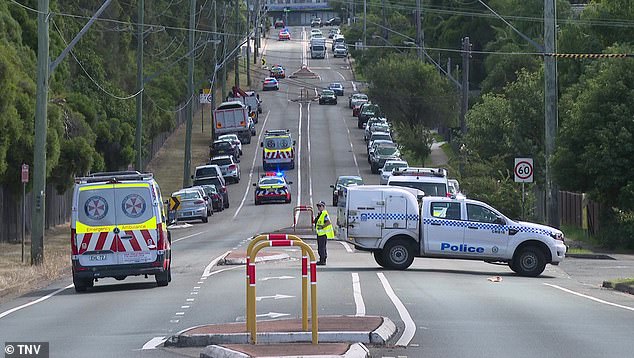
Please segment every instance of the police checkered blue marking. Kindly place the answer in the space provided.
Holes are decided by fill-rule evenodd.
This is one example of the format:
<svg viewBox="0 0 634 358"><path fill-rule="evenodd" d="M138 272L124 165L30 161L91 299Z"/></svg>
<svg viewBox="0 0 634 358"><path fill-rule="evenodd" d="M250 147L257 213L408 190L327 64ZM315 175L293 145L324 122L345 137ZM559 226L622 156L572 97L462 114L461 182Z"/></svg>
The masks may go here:
<svg viewBox="0 0 634 358"><path fill-rule="evenodd" d="M519 232L530 233L534 233L542 235L549 235L552 233L550 231L542 229L526 226L502 225L487 223L483 223L471 221L456 220L452 220L432 218L423 218L423 224L440 224L444 226L455 227L476 227L479 229L490 230L507 231L510 229L516 230Z"/></svg>
<svg viewBox="0 0 634 358"><path fill-rule="evenodd" d="M415 214L408 214L408 215L401 213L376 213L372 212L370 213L361 213L361 221L372 220L419 220L419 215Z"/></svg>

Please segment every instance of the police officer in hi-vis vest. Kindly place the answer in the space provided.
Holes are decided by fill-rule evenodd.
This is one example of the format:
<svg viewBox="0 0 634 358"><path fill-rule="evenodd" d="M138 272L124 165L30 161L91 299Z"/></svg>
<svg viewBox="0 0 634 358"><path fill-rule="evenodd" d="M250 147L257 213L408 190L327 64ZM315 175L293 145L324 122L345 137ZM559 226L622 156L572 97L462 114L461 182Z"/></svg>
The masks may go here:
<svg viewBox="0 0 634 358"><path fill-rule="evenodd" d="M315 225L317 236L318 251L319 257L319 261L315 264L320 265L326 265L327 253L326 247L328 239L334 239L334 230L331 224L328 213L325 209L325 203L321 201L317 203L317 207L318 213L315 219Z"/></svg>

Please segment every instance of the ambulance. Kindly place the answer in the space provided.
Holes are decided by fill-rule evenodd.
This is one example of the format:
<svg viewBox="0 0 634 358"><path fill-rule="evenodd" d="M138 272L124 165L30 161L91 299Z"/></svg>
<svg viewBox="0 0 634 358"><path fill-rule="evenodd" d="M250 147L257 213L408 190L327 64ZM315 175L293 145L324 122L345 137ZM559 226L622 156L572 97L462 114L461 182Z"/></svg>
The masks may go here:
<svg viewBox="0 0 634 358"><path fill-rule="evenodd" d="M134 171L96 173L75 179L72 205L71 232L72 267L73 283L77 292L82 292L93 286L98 279L109 277L122 280L128 276L143 275L153 275L158 286L167 286L171 279L171 238L167 229L166 216L159 187L151 173L141 173Z"/></svg>
<svg viewBox="0 0 634 358"><path fill-rule="evenodd" d="M260 144L263 149L262 156L264 171L277 170L284 168L290 169L294 169L295 165L295 140L293 140L289 129L278 129L274 130L267 130L264 135L264 139Z"/></svg>

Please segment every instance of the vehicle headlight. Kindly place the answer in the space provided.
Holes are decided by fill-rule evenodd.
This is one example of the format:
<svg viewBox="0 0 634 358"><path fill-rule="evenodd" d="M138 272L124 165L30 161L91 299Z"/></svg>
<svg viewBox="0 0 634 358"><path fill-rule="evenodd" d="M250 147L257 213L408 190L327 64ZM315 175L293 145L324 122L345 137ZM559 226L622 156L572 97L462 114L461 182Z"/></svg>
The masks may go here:
<svg viewBox="0 0 634 358"><path fill-rule="evenodd" d="M553 239L564 242L565 241L564 234L559 232L551 232L550 235Z"/></svg>

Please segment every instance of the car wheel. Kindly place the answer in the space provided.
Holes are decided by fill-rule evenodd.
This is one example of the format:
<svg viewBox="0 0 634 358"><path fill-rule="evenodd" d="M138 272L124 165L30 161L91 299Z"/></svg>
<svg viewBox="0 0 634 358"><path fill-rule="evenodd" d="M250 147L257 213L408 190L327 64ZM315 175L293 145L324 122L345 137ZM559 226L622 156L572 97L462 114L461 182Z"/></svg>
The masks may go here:
<svg viewBox="0 0 634 358"><path fill-rule="evenodd" d="M387 268L402 270L407 269L412 263L414 259L414 251L411 246L412 246L407 240L398 238L390 239L381 252L383 262Z"/></svg>
<svg viewBox="0 0 634 358"><path fill-rule="evenodd" d="M363 128L363 124L361 120L359 118L358 120L358 124L357 124L359 129L362 129Z"/></svg>
<svg viewBox="0 0 634 358"><path fill-rule="evenodd" d="M337 101L335 99L334 104L337 105Z"/></svg>
<svg viewBox="0 0 634 358"><path fill-rule="evenodd" d="M383 258L383 254L382 251L374 251L373 254L373 256L377 264L382 267L386 268L385 262Z"/></svg>
<svg viewBox="0 0 634 358"><path fill-rule="evenodd" d="M333 202L332 206L337 206L338 202L338 197L334 196L333 197L332 204Z"/></svg>
<svg viewBox="0 0 634 358"><path fill-rule="evenodd" d="M260 200L259 202L256 198L256 200L254 200L254 204L257 206L260 205Z"/></svg>
<svg viewBox="0 0 634 358"><path fill-rule="evenodd" d="M320 100L319 103L319 105L323 105L324 103L324 102Z"/></svg>
<svg viewBox="0 0 634 358"><path fill-rule="evenodd" d="M94 283L93 279L88 279L78 278L73 275L73 282L75 289L76 292L85 292L89 287L93 287Z"/></svg>
<svg viewBox="0 0 634 358"><path fill-rule="evenodd" d="M537 277L544 271L546 263L545 255L540 248L533 246L527 246L517 251L513 258L513 259L509 265L512 270L522 276L531 277Z"/></svg>
<svg viewBox="0 0 634 358"><path fill-rule="evenodd" d="M374 166L376 165L371 165L371 170L372 174L378 174L378 167Z"/></svg>
<svg viewBox="0 0 634 358"><path fill-rule="evenodd" d="M155 281L156 279L157 286L162 287L168 286L171 276L171 267L168 266L168 268L165 272L156 274L155 277Z"/></svg>
<svg viewBox="0 0 634 358"><path fill-rule="evenodd" d="M200 220L204 223L208 223L208 217L204 217Z"/></svg>
<svg viewBox="0 0 634 358"><path fill-rule="evenodd" d="M224 208L229 208L229 204L230 206L228 198L228 196L224 202Z"/></svg>

